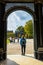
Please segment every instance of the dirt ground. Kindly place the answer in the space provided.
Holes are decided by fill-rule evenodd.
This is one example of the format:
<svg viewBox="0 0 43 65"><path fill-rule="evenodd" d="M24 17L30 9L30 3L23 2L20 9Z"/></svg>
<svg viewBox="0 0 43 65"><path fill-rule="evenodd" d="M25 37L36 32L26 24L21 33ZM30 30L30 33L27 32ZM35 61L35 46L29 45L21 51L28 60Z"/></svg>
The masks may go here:
<svg viewBox="0 0 43 65"><path fill-rule="evenodd" d="M17 39L15 43L11 43L7 45L7 54L9 55L14 54L12 55L17 54L15 55L20 54L21 54L21 50L20 43L17 43ZM26 54L33 54L34 52L34 40L32 39L27 39L26 42Z"/></svg>

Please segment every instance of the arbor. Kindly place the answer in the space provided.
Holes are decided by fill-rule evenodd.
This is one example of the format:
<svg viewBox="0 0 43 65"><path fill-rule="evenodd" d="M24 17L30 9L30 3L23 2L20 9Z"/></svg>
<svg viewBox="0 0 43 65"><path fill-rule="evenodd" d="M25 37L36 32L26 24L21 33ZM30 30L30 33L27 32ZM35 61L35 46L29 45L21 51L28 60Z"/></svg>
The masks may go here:
<svg viewBox="0 0 43 65"><path fill-rule="evenodd" d="M30 21L27 21L24 27L24 29L26 33L29 37L29 38L33 38L33 25L32 20L28 20Z"/></svg>

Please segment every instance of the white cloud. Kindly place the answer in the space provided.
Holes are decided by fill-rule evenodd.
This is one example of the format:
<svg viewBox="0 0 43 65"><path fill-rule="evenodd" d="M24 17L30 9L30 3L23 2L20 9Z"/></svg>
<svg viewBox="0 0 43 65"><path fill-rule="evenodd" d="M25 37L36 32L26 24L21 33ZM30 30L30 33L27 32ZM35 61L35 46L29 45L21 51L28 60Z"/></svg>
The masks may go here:
<svg viewBox="0 0 43 65"><path fill-rule="evenodd" d="M8 17L7 22L7 30L11 30L15 31L18 26L19 26L20 22L21 22L20 17L17 16L15 12L11 13Z"/></svg>
<svg viewBox="0 0 43 65"><path fill-rule="evenodd" d="M17 22L21 22L21 20L19 16L18 17L14 11L14 14L15 18L19 21Z"/></svg>
<svg viewBox="0 0 43 65"><path fill-rule="evenodd" d="M18 10L18 14L15 12L12 13L8 16L7 21L7 30L13 30L15 33L15 31L17 28L17 27L22 25L23 27L25 25L26 21L32 19L32 16L29 16L29 15L25 13L25 14L21 12L21 15L19 12ZM19 13L20 15L19 17ZM24 16L24 20L23 18ZM24 12L25 12L25 11L24 10Z"/></svg>

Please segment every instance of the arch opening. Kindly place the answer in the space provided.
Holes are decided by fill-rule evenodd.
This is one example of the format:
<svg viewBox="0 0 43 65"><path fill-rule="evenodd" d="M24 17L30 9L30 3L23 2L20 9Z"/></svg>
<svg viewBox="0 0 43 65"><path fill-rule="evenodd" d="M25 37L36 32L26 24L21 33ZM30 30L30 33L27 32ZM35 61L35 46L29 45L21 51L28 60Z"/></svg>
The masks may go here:
<svg viewBox="0 0 43 65"><path fill-rule="evenodd" d="M30 9L26 7L21 6L23 7L19 6L21 7L17 7L13 8L15 7L9 9L5 14L4 19L4 21L7 21L7 19L10 15L10 13L11 15L13 11L14 13L18 11L23 11L27 13L28 15L29 13L32 18L32 21L34 21L34 15L35 15L33 11ZM34 26L33 24L33 28L34 30ZM34 25L34 22L33 23Z"/></svg>
<svg viewBox="0 0 43 65"><path fill-rule="evenodd" d="M11 44L7 46L7 54L20 54L20 39L22 35L22 33L25 34L25 38L26 38L26 53L27 55L30 54L33 55L34 54L34 39L33 39L33 28L32 27L33 27L33 17L28 13L26 11L23 11L23 10L17 10L12 12L11 14L9 14L9 16L7 17L7 41L9 41L8 43ZM25 24L31 22L32 24L30 24L30 27L32 25L32 27L31 27L31 31L30 31L31 33L28 33L29 31L28 31L25 29L28 26L28 24ZM10 41L8 39L11 39L12 38L12 41L11 40ZM22 29L24 29L24 31ZM11 49L13 50L11 51ZM19 39L19 42L18 39ZM22 27L20 28L20 27ZM27 29L29 28L29 27ZM21 29L21 28L23 28ZM11 33L13 33L11 34ZM31 34L32 33L32 35ZM31 50L31 49L33 49ZM19 28L20 28L20 29ZM30 35L29 34L30 34ZM13 49L12 48L13 48ZM16 51L15 50L16 50ZM30 51L30 52L29 52Z"/></svg>

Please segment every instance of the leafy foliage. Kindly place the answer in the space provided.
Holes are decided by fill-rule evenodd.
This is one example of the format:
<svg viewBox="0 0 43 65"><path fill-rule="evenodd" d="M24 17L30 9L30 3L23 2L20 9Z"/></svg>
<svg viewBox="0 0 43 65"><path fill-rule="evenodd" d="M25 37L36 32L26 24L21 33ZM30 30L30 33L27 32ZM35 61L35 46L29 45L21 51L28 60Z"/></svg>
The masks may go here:
<svg viewBox="0 0 43 65"><path fill-rule="evenodd" d="M30 21L27 21L24 27L23 26L19 26L16 30L15 33L11 32L8 32L7 34L7 38L12 37L21 37L22 34L25 34L26 38L33 38L33 25L32 20L28 20Z"/></svg>
<svg viewBox="0 0 43 65"><path fill-rule="evenodd" d="M16 30L20 31L24 31L24 27L23 26L19 26Z"/></svg>
<svg viewBox="0 0 43 65"><path fill-rule="evenodd" d="M12 37L14 37L16 35L12 32L7 32L7 38Z"/></svg>
<svg viewBox="0 0 43 65"><path fill-rule="evenodd" d="M21 37L22 34L25 34L25 31L23 26L19 26L16 30L15 33L16 37Z"/></svg>
<svg viewBox="0 0 43 65"><path fill-rule="evenodd" d="M27 21L24 27L24 29L26 33L27 35L28 33L29 38L33 38L33 25L32 20L28 20L30 21Z"/></svg>

